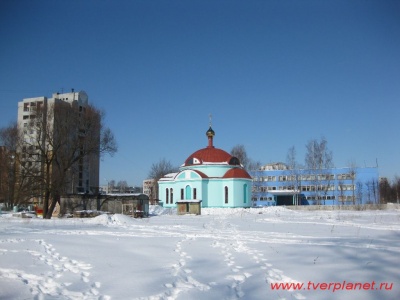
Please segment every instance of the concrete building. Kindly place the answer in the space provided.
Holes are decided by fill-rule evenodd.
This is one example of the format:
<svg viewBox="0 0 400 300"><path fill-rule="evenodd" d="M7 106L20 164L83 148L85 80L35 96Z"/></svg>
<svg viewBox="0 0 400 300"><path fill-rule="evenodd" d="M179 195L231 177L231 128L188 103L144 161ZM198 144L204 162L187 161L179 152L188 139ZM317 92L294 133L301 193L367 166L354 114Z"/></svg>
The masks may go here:
<svg viewBox="0 0 400 300"><path fill-rule="evenodd" d="M157 196L155 192L156 190L156 181L153 179L145 179L143 182L143 194L145 194L150 197L148 198L152 201L156 200L157 198Z"/></svg>
<svg viewBox="0 0 400 300"><path fill-rule="evenodd" d="M251 207L251 195L252 181L251 177L244 169L240 163L239 159L231 155L225 151L214 147L213 140L215 133L211 126L206 133L208 140L208 146L193 153L186 159L179 169L179 173L168 174L158 181L159 187L159 198L165 207L175 207L177 201L186 200L201 200L201 207Z"/></svg>
<svg viewBox="0 0 400 300"><path fill-rule="evenodd" d="M86 113L86 109L88 105L88 95L83 91L77 92L73 91L66 93L54 93L51 98L43 97L26 98L18 103L18 129L23 133L24 139L24 147L30 149L19 149L23 157L27 164L36 164L38 170L43 167L43 162L36 160L29 159L27 155L31 156L35 154L35 148L47 147L52 151L53 146L50 141L58 134L60 135L59 131L54 130L57 125L72 117L62 112L64 107L73 107L76 114L76 128L65 134L72 135L79 135L80 138L85 139L85 131L79 126L80 118ZM68 184L65 188L65 192L70 194L81 193L97 193L99 185L99 153L93 153L79 160L70 168L67 180ZM100 135L100 130L97 134Z"/></svg>
<svg viewBox="0 0 400 300"><path fill-rule="evenodd" d="M273 163L261 167L257 170L249 171L253 178L253 189L252 198L253 206L286 205L341 205L358 204L379 203L379 177L377 167L353 168L337 168L318 170L319 171L305 169L297 170L290 170L286 164L282 163Z"/></svg>

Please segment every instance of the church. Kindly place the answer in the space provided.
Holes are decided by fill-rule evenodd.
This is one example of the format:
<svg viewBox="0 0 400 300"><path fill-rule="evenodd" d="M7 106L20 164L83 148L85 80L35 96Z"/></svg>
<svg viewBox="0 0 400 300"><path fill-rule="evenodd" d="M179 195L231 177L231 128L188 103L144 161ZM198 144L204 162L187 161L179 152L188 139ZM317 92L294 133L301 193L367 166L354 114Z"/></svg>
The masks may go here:
<svg viewBox="0 0 400 300"><path fill-rule="evenodd" d="M251 207L251 201L252 178L240 163L238 158L221 149L215 148L213 144L213 140L215 133L210 124L210 126L206 133L208 141L207 147L197 150L188 157L180 167L178 173L172 173L166 175L158 181L159 189L159 198L165 207L176 207L177 202L183 201L188 202L197 202L201 203L201 207L221 207L225 208L242 207Z"/></svg>

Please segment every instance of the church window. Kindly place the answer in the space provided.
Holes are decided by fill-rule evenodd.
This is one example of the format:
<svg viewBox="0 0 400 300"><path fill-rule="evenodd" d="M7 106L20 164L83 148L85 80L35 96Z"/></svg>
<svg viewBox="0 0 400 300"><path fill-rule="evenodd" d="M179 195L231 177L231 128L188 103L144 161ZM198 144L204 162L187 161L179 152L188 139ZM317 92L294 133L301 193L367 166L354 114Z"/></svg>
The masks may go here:
<svg viewBox="0 0 400 300"><path fill-rule="evenodd" d="M224 192L225 196L225 204L229 203L228 202L228 198L229 200L228 195L228 188L229 187L225 186L225 194Z"/></svg>
<svg viewBox="0 0 400 300"><path fill-rule="evenodd" d="M185 188L186 199L189 200L191 199L191 188L188 184Z"/></svg>
<svg viewBox="0 0 400 300"><path fill-rule="evenodd" d="M173 204L173 190L171 187L170 192L170 203Z"/></svg>
<svg viewBox="0 0 400 300"><path fill-rule="evenodd" d="M197 190L195 187L193 190L193 199L197 199Z"/></svg>
<svg viewBox="0 0 400 300"><path fill-rule="evenodd" d="M197 158L191 158L187 161L187 165L192 165L199 164L202 162Z"/></svg>
<svg viewBox="0 0 400 300"><path fill-rule="evenodd" d="M166 192L166 204L169 204L169 192L167 187Z"/></svg>
<svg viewBox="0 0 400 300"><path fill-rule="evenodd" d="M181 192L181 200L185 199L184 198L184 190L182 187Z"/></svg>

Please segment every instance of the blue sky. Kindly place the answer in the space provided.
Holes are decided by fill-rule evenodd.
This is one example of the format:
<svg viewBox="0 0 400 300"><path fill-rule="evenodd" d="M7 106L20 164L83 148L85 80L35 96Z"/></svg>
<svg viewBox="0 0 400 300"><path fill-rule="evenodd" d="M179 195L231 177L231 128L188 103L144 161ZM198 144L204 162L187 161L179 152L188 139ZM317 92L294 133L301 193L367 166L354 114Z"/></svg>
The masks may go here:
<svg viewBox="0 0 400 300"><path fill-rule="evenodd" d="M229 152L234 145L243 144L250 158L265 163L285 160L288 148L296 146L298 162L304 162L305 148L307 141L325 136L337 167L343 167L354 161L360 166L379 166L380 175L392 178L400 173L400 0L327 1L217 1L89 1L27 1L1 0L0 8L0 128L17 119L17 102L27 97L46 96L72 89L86 91L91 102L106 112L106 124L114 131L120 149L114 157L103 157L101 164L100 184L106 184L106 180L124 180L133 185L141 185L153 164L163 158L178 166L193 152L207 145L206 133L211 112L213 128L216 133L214 145Z"/></svg>

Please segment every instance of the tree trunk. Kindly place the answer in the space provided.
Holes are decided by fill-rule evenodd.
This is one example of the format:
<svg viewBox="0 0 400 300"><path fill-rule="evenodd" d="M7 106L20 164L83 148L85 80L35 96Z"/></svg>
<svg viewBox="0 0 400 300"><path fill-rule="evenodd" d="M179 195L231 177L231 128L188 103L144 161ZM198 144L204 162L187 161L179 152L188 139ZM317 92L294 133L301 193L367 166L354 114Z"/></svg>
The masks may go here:
<svg viewBox="0 0 400 300"><path fill-rule="evenodd" d="M48 191L46 191L45 196L43 202L43 218L47 218L48 211L49 209L49 204L50 192Z"/></svg>
<svg viewBox="0 0 400 300"><path fill-rule="evenodd" d="M56 196L58 197L54 197L57 199L53 199L53 200L46 214L47 215L43 214L43 216L47 216L44 218L49 219L51 219L53 212L57 203L59 203L59 196Z"/></svg>

